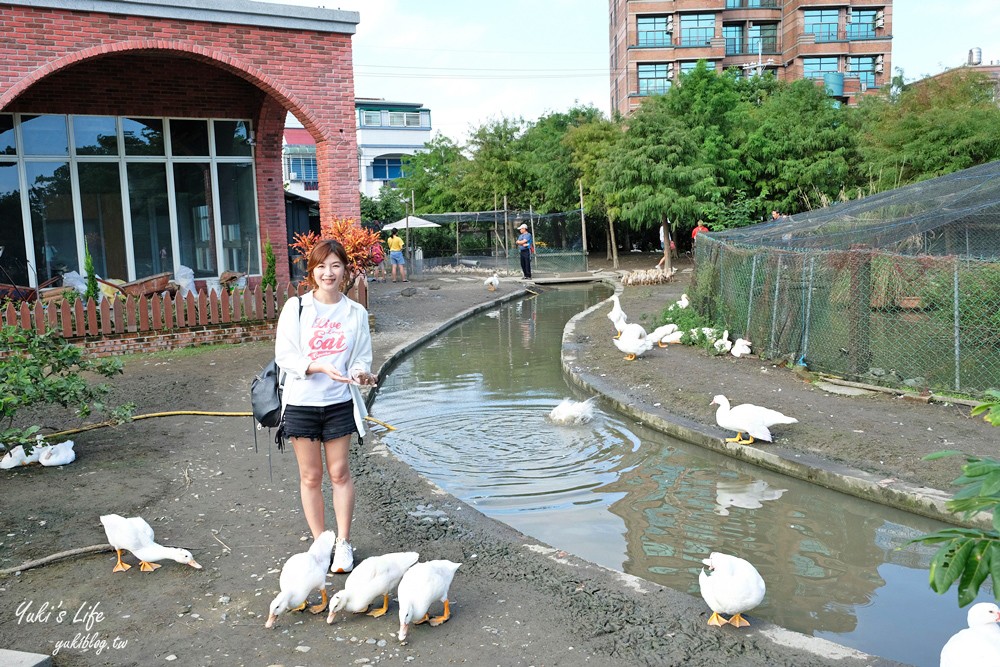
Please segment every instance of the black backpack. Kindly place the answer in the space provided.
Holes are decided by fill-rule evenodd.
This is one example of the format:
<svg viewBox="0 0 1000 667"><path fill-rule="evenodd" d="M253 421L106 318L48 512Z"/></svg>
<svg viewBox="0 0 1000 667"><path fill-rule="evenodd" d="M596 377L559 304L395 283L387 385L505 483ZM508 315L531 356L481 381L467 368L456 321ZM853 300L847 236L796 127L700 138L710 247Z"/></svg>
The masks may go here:
<svg viewBox="0 0 1000 667"><path fill-rule="evenodd" d="M251 382L250 395L253 415L258 424L262 427L274 428L279 426L281 422L281 397L284 374L273 358ZM299 300L299 319L301 319L302 305L301 297Z"/></svg>

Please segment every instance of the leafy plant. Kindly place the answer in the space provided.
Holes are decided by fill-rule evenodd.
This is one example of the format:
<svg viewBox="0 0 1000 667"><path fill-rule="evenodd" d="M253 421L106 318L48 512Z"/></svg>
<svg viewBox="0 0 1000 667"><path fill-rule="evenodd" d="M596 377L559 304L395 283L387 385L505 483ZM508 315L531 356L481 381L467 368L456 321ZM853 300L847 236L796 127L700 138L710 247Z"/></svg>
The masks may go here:
<svg viewBox="0 0 1000 667"><path fill-rule="evenodd" d="M990 389L985 392L993 400L988 400L973 408L970 415L974 416L983 415L983 419L994 426L1000 426L1000 391Z"/></svg>
<svg viewBox="0 0 1000 667"><path fill-rule="evenodd" d="M269 288L276 289L277 285L276 270L276 260L272 244L268 238L264 243L265 259L265 269L262 277L261 286L262 290Z"/></svg>
<svg viewBox="0 0 1000 667"><path fill-rule="evenodd" d="M295 235L295 242L289 246L298 252L295 262L306 263L309 253L318 242L324 239L335 239L343 245L348 255L348 278L344 290L352 288L358 276L371 270L375 266L371 248L380 240L378 232L367 230L348 218L335 218L330 222L321 224L321 233L318 235L311 231L305 234L301 233Z"/></svg>
<svg viewBox="0 0 1000 667"><path fill-rule="evenodd" d="M83 377L83 373L92 372L109 378L122 372L121 360L115 359L91 359L86 357L83 350L67 342L52 331L43 334L4 324L0 329L0 340L5 348L13 351L0 359L0 441L7 449L22 444L28 453L36 442L35 438L40 429L38 425L14 426L15 418L21 409L45 404L76 408L77 417L85 418L93 412L108 412L114 421L126 421L134 408L132 404L111 408L105 405L104 398L111 389L108 384L92 384Z"/></svg>
<svg viewBox="0 0 1000 667"><path fill-rule="evenodd" d="M970 604L976 597L980 587L987 577L991 578L994 592L1000 590L1000 461L985 458L967 457L960 476L953 483L964 487L945 504L947 508L967 519L979 512L992 512L992 530L955 527L949 528L915 538L908 543L941 544L930 565L929 580L930 588L941 595L958 581L958 601L960 608ZM945 450L926 455L923 460L934 460L963 453L952 450Z"/></svg>
<svg viewBox="0 0 1000 667"><path fill-rule="evenodd" d="M84 296L85 300L93 299L95 302L99 299L100 293L92 257L89 251L89 248L85 248L84 269L86 276L86 290Z"/></svg>

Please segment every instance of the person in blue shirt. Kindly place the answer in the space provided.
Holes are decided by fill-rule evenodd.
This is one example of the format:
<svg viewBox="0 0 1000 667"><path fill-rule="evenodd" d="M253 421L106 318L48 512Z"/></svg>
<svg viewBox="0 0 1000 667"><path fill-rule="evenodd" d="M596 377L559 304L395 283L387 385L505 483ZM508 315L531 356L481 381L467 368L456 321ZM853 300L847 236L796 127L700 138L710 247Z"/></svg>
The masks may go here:
<svg viewBox="0 0 1000 667"><path fill-rule="evenodd" d="M526 280L531 278L531 256L533 249L533 237L528 231L528 225L523 223L518 227L519 233L516 243L520 251L520 262L523 276Z"/></svg>

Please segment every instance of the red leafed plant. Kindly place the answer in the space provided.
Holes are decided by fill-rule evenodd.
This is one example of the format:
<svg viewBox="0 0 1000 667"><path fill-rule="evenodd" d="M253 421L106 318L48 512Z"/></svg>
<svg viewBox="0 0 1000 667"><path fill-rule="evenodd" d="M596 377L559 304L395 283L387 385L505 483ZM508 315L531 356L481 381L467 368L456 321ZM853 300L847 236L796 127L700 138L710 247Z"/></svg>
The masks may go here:
<svg viewBox="0 0 1000 667"><path fill-rule="evenodd" d="M327 239L335 239L343 245L347 253L349 262L345 292L354 286L358 276L371 270L374 266L372 247L381 240L378 232L366 230L350 218L336 218L327 223L321 223L321 231L318 236L315 232L299 233L294 236L295 241L289 246L299 254L294 260L305 265L310 252L319 241Z"/></svg>

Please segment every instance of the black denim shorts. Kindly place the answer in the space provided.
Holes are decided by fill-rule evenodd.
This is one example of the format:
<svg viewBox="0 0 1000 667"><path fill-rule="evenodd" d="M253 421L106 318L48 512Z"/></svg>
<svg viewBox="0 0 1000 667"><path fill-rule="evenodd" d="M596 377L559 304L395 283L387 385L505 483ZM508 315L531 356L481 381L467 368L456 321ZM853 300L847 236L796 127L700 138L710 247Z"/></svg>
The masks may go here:
<svg viewBox="0 0 1000 667"><path fill-rule="evenodd" d="M353 401L349 400L345 402L322 407L287 405L283 414L283 437L288 438L302 437L325 442L353 434L358 432L354 417L354 410Z"/></svg>

